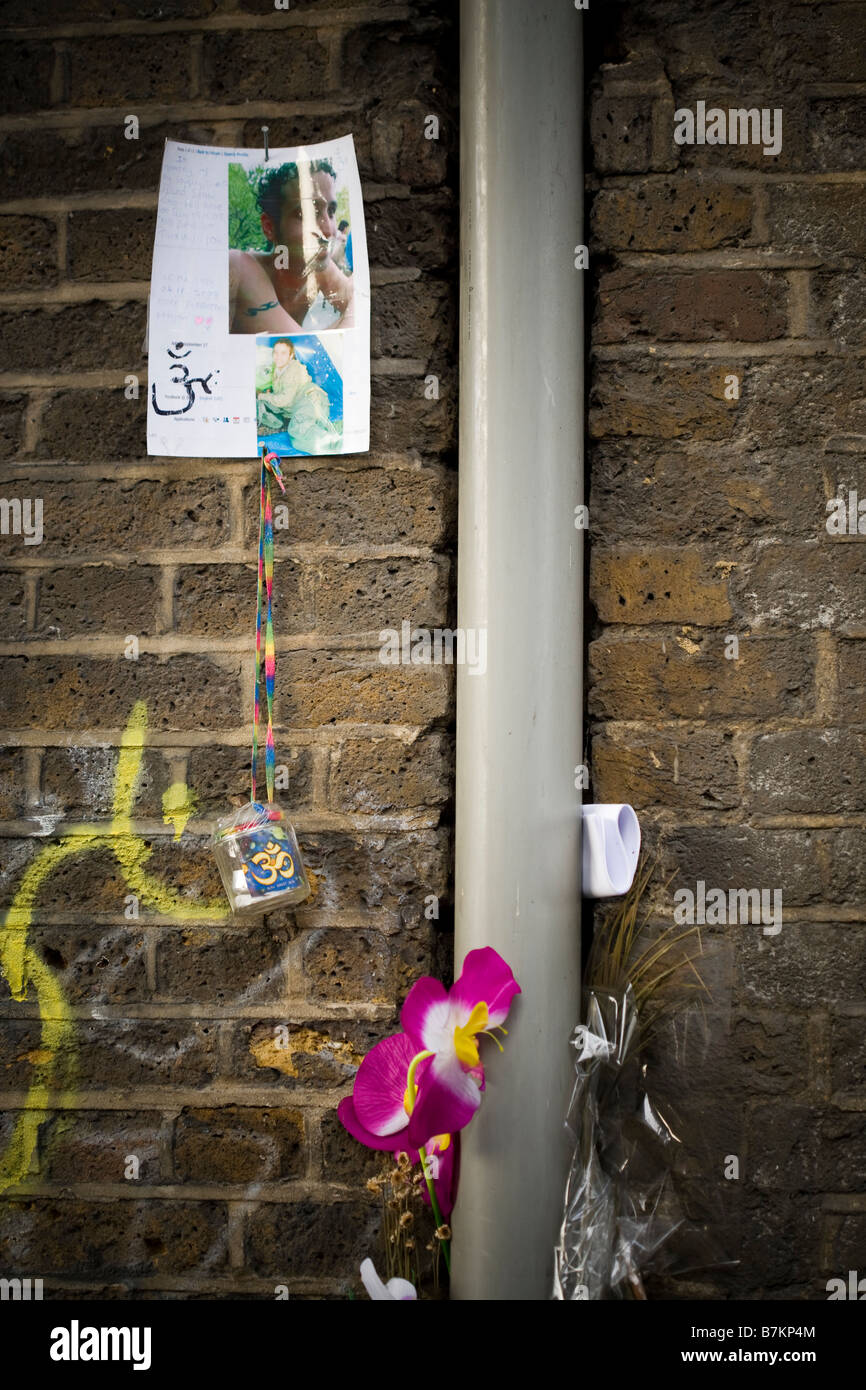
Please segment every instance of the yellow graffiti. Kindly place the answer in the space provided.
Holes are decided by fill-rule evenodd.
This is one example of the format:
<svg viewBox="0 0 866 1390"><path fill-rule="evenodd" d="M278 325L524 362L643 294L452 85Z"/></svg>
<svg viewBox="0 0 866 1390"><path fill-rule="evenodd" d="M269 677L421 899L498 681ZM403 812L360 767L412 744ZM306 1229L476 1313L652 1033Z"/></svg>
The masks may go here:
<svg viewBox="0 0 866 1390"><path fill-rule="evenodd" d="M36 1147L40 1125L49 1118L51 1097L69 1089L74 1068L74 1019L54 973L27 942L36 897L45 882L64 860L92 850L107 850L114 854L126 883L141 902L153 906L159 913L184 922L202 917L226 918L231 910L223 898L213 901L191 901L176 897L164 883L148 874L144 866L153 851L132 830L132 811L140 779L147 720L146 703L137 701L121 740L115 779L111 820L108 826L85 825L41 851L26 870L11 905L0 925L0 972L7 980L13 999L24 1002L29 986L35 991L42 1026L39 1050L31 1054L35 1067L24 1108L4 1153L0 1157L0 1192L25 1179ZM173 825L177 840L194 810L194 799L182 783L174 783L163 796L164 821Z"/></svg>

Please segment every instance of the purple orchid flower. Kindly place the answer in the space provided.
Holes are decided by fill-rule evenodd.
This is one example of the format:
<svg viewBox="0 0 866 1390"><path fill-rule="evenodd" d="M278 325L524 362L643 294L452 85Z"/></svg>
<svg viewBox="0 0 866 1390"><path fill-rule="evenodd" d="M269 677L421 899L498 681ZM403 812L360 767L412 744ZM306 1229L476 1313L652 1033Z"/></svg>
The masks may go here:
<svg viewBox="0 0 866 1390"><path fill-rule="evenodd" d="M430 1174L443 1216L447 1216L453 1208L456 1190L457 1166L456 1146L448 1133L430 1136L424 1146L412 1146L408 1140L410 1071L418 1050L405 1033L387 1037L374 1046L364 1059L356 1077L353 1095L342 1100L338 1107L338 1117L349 1133L367 1148L395 1153L406 1152L413 1167L420 1159L419 1147L425 1147ZM415 1077L422 1073L426 1064L423 1060L416 1068ZM421 1188L424 1200L430 1202L426 1188Z"/></svg>
<svg viewBox="0 0 866 1390"><path fill-rule="evenodd" d="M486 947L467 954L461 975L448 992L438 980L425 976L413 985L401 1011L401 1024L415 1048L418 1095L408 1119L407 1140L414 1147L422 1147L431 1134L456 1133L467 1125L480 1105L484 1079L478 1048L478 1035L502 1028L514 995L521 992L510 967L494 949Z"/></svg>

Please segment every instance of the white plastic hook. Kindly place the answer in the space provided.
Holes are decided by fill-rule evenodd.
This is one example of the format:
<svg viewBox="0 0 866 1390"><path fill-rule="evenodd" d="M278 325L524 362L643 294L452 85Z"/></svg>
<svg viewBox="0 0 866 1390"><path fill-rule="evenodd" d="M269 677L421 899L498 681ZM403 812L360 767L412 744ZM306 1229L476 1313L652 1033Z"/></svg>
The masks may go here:
<svg viewBox="0 0 866 1390"><path fill-rule="evenodd" d="M633 808L627 804L596 804L582 805L582 892L585 897L600 898L624 895L631 886L637 866L641 840L639 821Z"/></svg>

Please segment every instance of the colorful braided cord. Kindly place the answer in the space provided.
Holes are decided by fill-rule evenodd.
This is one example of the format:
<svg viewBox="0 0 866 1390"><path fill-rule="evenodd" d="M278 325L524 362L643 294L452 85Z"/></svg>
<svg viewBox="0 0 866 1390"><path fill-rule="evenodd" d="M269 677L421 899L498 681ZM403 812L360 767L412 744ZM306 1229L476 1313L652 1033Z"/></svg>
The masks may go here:
<svg viewBox="0 0 866 1390"><path fill-rule="evenodd" d="M278 456L263 449L260 484L260 516L258 562L254 718L251 763L251 801L256 802L256 778L261 708L262 664L262 615L265 608L264 678L267 713L267 726L265 746L265 767L268 802L273 802L275 770L275 748L273 730L273 702L275 675L275 648L272 615L272 596L274 559L273 514L271 484L272 477L276 478L281 490L285 492Z"/></svg>

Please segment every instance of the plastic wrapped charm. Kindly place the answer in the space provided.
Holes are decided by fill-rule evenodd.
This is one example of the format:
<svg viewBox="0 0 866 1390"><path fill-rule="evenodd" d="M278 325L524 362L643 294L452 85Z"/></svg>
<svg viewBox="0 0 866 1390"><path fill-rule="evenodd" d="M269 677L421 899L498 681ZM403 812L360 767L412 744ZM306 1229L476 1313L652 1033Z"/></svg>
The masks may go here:
<svg viewBox="0 0 866 1390"><path fill-rule="evenodd" d="M250 802L232 815L217 822L213 840L214 853L225 889L234 912L260 913L301 902L309 896L310 888L293 827L277 803Z"/></svg>

